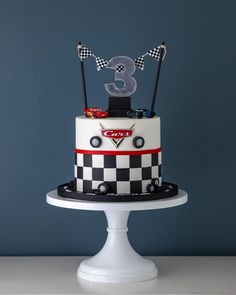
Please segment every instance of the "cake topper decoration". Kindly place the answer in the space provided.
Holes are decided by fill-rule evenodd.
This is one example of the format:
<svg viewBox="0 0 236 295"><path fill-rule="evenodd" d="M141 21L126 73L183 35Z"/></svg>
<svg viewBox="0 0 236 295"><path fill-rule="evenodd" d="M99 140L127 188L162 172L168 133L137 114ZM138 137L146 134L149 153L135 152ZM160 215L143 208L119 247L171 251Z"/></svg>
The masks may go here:
<svg viewBox="0 0 236 295"><path fill-rule="evenodd" d="M107 91L111 96L124 97L125 97L129 96L135 92L137 87L137 83L135 79L132 76L136 70L134 61L130 58L126 56L116 56L109 60L109 61L106 66L106 68L113 69L115 70L115 81L122 81L123 83L124 84L122 88L117 88L115 84L113 83L108 83L104 85Z"/></svg>
<svg viewBox="0 0 236 295"><path fill-rule="evenodd" d="M151 106L151 112L154 113L154 109L157 93L158 83L160 75L161 65L166 55L166 47L164 42L160 45L148 51L144 54L134 60L129 57L125 56L118 56L114 57L108 61L102 58L97 56L88 48L80 42L77 47L79 56L81 63L81 70L83 86L84 102L84 107L87 108L87 95L83 62L85 58L94 57L96 62L97 68L98 71L104 68L111 69L115 71L115 81L123 81L123 87L119 88L113 83L108 83L104 84L106 91L113 97L123 97L127 98L136 91L137 87L137 83L134 77L132 76L137 68L144 70L144 57L149 56L153 58L158 61L158 64L155 81Z"/></svg>
<svg viewBox="0 0 236 295"><path fill-rule="evenodd" d="M78 52L80 56L80 62L81 60L80 64L82 80L83 89L84 103L84 108L88 108L87 97L87 93L85 79L84 67L83 63L83 59L81 56L82 47L82 43L80 41L78 45L77 49L78 47ZM87 52L82 54L86 56L91 54L91 51L87 50Z"/></svg>
<svg viewBox="0 0 236 295"><path fill-rule="evenodd" d="M139 57L135 59L134 60L135 66L140 69L144 71L144 57L149 56L157 60L158 61L160 61L161 51L162 48L164 50L164 54L162 55L162 59L163 61L166 55L166 47L164 43L162 43L162 44L148 51ZM80 60L82 61L87 58L92 57L94 57L96 62L97 68L98 72L99 71L105 67L107 67L108 61L102 58L97 56L88 48L80 42L77 47ZM119 72L122 71L119 67L115 70Z"/></svg>

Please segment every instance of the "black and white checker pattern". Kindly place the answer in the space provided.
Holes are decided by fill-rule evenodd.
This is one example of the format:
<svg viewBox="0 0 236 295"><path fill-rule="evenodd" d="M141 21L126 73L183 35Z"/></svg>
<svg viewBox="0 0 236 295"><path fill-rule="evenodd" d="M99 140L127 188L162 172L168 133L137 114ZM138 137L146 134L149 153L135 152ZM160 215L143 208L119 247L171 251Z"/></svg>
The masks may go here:
<svg viewBox="0 0 236 295"><path fill-rule="evenodd" d="M144 70L144 58L142 57L140 57L134 60L136 67L141 68L139 69Z"/></svg>
<svg viewBox="0 0 236 295"><path fill-rule="evenodd" d="M110 186L113 193L117 194L142 193L146 192L146 188L153 178L159 178L161 185L161 152L153 154L135 155L134 156L126 155L101 155L75 154L75 177L77 190L80 191L90 193L97 188L100 183L105 182L109 183Z"/></svg>
<svg viewBox="0 0 236 295"><path fill-rule="evenodd" d="M122 64L120 64L116 66L115 71L118 72L123 72L125 68L126 67Z"/></svg>
<svg viewBox="0 0 236 295"><path fill-rule="evenodd" d="M99 57L96 57L96 61L97 69L98 71L102 69L104 66L105 68L108 62L105 60Z"/></svg>
<svg viewBox="0 0 236 295"><path fill-rule="evenodd" d="M154 48L147 52L148 55L154 58L159 61L160 59L160 53L161 49L160 51L161 47L159 46L155 48Z"/></svg>
<svg viewBox="0 0 236 295"><path fill-rule="evenodd" d="M92 56L92 54L91 50L90 50L86 47L85 46L81 46L79 53L80 59L82 60L91 56Z"/></svg>

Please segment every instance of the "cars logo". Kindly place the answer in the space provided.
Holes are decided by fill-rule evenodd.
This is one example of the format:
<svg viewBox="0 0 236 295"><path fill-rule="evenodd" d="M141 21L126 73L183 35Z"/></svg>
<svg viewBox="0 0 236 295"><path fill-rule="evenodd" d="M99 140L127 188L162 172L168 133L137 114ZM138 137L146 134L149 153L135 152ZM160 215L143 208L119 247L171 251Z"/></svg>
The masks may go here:
<svg viewBox="0 0 236 295"><path fill-rule="evenodd" d="M130 137L131 136L133 132L133 128L134 124L128 129L106 129L100 122L101 129L102 127L101 132L102 136L109 138L110 140L116 148L118 148L122 142L126 137Z"/></svg>
<svg viewBox="0 0 236 295"><path fill-rule="evenodd" d="M128 137L132 135L133 130L129 129L103 129L105 130L101 130L102 135L106 137L111 138L118 139Z"/></svg>

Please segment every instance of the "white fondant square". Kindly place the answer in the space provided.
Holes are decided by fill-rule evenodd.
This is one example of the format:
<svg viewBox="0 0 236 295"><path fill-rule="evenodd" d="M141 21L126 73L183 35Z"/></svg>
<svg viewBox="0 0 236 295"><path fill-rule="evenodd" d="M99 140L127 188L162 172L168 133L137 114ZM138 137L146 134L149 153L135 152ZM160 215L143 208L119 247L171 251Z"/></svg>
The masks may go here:
<svg viewBox="0 0 236 295"><path fill-rule="evenodd" d="M78 166L74 165L74 177L77 178L77 167Z"/></svg>
<svg viewBox="0 0 236 295"><path fill-rule="evenodd" d="M142 180L142 168L131 168L130 171L130 181L137 181Z"/></svg>
<svg viewBox="0 0 236 295"><path fill-rule="evenodd" d="M159 176L159 170L158 166L153 166L152 169L152 178L158 178Z"/></svg>
<svg viewBox="0 0 236 295"><path fill-rule="evenodd" d="M158 164L161 165L162 163L162 152L159 152L158 155Z"/></svg>
<svg viewBox="0 0 236 295"><path fill-rule="evenodd" d="M129 168L130 164L130 160L128 155L117 155L116 158L116 167L119 168Z"/></svg>
<svg viewBox="0 0 236 295"><path fill-rule="evenodd" d="M92 181L92 189L97 189L99 184L100 184L104 181Z"/></svg>
<svg viewBox="0 0 236 295"><path fill-rule="evenodd" d="M142 183L142 192L147 192L147 188L146 190L148 184L152 183L151 182L151 180L143 180Z"/></svg>
<svg viewBox="0 0 236 295"><path fill-rule="evenodd" d="M114 168L104 168L104 181L116 181L117 177L116 173L116 169Z"/></svg>
<svg viewBox="0 0 236 295"><path fill-rule="evenodd" d="M92 180L92 167L83 167L83 179L86 180Z"/></svg>
<svg viewBox="0 0 236 295"><path fill-rule="evenodd" d="M142 167L151 167L152 165L152 155L150 154L143 154L141 160L142 158Z"/></svg>
<svg viewBox="0 0 236 295"><path fill-rule="evenodd" d="M83 167L83 154L81 154L77 153L77 166Z"/></svg>
<svg viewBox="0 0 236 295"><path fill-rule="evenodd" d="M83 180L79 179L77 179L76 182L76 190L82 192L83 190Z"/></svg>
<svg viewBox="0 0 236 295"><path fill-rule="evenodd" d="M118 181L117 184L117 193L130 193L130 182L128 181Z"/></svg>
<svg viewBox="0 0 236 295"><path fill-rule="evenodd" d="M104 156L102 155L92 155L92 166L95 168L103 168L104 166Z"/></svg>

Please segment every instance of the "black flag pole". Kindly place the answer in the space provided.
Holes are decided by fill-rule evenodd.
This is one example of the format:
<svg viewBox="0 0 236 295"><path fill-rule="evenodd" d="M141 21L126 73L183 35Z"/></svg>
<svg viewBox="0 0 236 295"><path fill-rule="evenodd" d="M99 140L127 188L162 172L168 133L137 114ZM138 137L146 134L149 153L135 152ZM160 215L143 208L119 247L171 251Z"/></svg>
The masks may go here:
<svg viewBox="0 0 236 295"><path fill-rule="evenodd" d="M80 61L81 68L82 84L83 89L84 103L84 108L87 108L88 107L87 100L86 82L85 79L84 67L83 60L81 60L80 55L81 48L82 44L80 41L78 44L78 50Z"/></svg>
<svg viewBox="0 0 236 295"><path fill-rule="evenodd" d="M158 85L160 74L162 62L165 50L165 42L162 42L160 52L160 60L159 60L157 69L156 78L154 86L153 96L152 101L151 108L152 112L154 109L156 98Z"/></svg>

